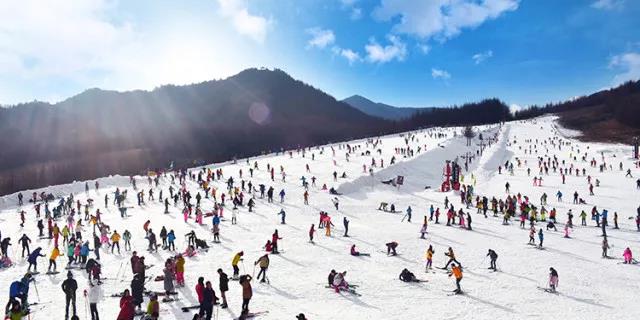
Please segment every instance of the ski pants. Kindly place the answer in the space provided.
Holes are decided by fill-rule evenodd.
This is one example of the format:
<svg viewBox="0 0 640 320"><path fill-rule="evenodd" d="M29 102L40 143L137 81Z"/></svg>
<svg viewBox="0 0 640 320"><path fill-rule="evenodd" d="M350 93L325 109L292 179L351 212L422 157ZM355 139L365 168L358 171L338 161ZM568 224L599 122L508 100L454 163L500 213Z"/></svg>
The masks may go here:
<svg viewBox="0 0 640 320"><path fill-rule="evenodd" d="M241 311L246 312L244 311L248 312L249 308L249 306L250 298L243 298L242 307Z"/></svg>
<svg viewBox="0 0 640 320"><path fill-rule="evenodd" d="M260 275L264 276L262 277L262 281L265 281L266 273L267 268L265 267L260 267L260 270L257 277L258 281L260 279Z"/></svg>
<svg viewBox="0 0 640 320"><path fill-rule="evenodd" d="M491 269L494 269L495 271L496 267L496 261L495 259L491 259L490 264Z"/></svg>
<svg viewBox="0 0 640 320"><path fill-rule="evenodd" d="M71 294L67 294L66 297L65 318L68 318L69 312L69 307L71 303L73 307L73 315L76 315L76 300L75 293Z"/></svg>
<svg viewBox="0 0 640 320"><path fill-rule="evenodd" d="M447 263L444 268L446 269L452 262L454 262L460 266L461 267L462 267L461 263L460 263L454 258L450 258L448 262Z"/></svg>
<svg viewBox="0 0 640 320"><path fill-rule="evenodd" d="M97 308L97 303L90 303L90 306L91 320L99 320L99 316Z"/></svg>

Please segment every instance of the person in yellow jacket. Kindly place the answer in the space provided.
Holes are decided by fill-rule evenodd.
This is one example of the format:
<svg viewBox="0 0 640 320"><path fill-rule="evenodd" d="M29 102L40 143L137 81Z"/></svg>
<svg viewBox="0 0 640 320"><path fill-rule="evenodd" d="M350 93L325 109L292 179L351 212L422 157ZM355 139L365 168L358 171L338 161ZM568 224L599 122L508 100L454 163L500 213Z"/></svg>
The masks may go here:
<svg viewBox="0 0 640 320"><path fill-rule="evenodd" d="M460 285L460 283L463 277L462 270L461 268L454 263L453 265L452 263L452 271L453 272L449 273L449 277L454 276L455 276L457 289L453 291L453 292L457 294L461 294L462 293Z"/></svg>
<svg viewBox="0 0 640 320"><path fill-rule="evenodd" d="M56 271L57 267L56 260L60 255L59 247L55 246L51 253L49 263L48 272L46 273L52 273L51 269L53 265L53 273L54 273L58 272Z"/></svg>
<svg viewBox="0 0 640 320"><path fill-rule="evenodd" d="M117 232L115 229L114 232L111 236L110 239L112 243L111 248L111 253L113 253L114 247L116 247L117 245L118 250L118 254L120 254L120 249L119 242L121 238L121 237Z"/></svg>
<svg viewBox="0 0 640 320"><path fill-rule="evenodd" d="M233 274L233 278L236 279L239 277L239 270L238 263L243 260L242 258L244 254L243 251L239 251L241 252L236 253L232 260Z"/></svg>
<svg viewBox="0 0 640 320"><path fill-rule="evenodd" d="M65 225L62 230L63 242L63 244L67 244L68 243L69 235L70 232L68 227L69 226Z"/></svg>
<svg viewBox="0 0 640 320"><path fill-rule="evenodd" d="M176 259L176 264L175 262L176 270L176 281L179 286L184 286L185 284L184 276L185 266L185 260L182 254L179 254Z"/></svg>
<svg viewBox="0 0 640 320"><path fill-rule="evenodd" d="M426 253L426 260L427 260L425 269L428 271L428 269L432 269L432 260L434 252L432 245L430 245Z"/></svg>

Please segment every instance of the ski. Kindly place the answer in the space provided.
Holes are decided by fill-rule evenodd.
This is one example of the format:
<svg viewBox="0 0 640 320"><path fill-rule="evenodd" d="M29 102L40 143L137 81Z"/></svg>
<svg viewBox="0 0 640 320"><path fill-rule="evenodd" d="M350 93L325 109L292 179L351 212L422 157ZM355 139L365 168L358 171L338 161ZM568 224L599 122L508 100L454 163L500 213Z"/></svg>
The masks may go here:
<svg viewBox="0 0 640 320"><path fill-rule="evenodd" d="M260 311L256 312L250 312L246 314L240 316L240 317L234 319L237 320L252 319L252 318L268 313L268 311Z"/></svg>
<svg viewBox="0 0 640 320"><path fill-rule="evenodd" d="M195 309L199 309L200 307L200 305L195 305L191 306L183 307L180 309L184 312L189 312L191 310Z"/></svg>

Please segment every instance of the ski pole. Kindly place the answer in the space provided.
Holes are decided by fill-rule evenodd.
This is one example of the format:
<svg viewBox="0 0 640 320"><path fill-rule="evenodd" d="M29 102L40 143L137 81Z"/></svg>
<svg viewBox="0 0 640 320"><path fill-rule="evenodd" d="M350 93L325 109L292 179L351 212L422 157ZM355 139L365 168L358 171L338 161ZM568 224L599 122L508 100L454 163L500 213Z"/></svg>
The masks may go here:
<svg viewBox="0 0 640 320"><path fill-rule="evenodd" d="M241 260L242 263L243 273L246 274L246 270L245 267L244 262L245 261Z"/></svg>
<svg viewBox="0 0 640 320"><path fill-rule="evenodd" d="M34 284L34 286L38 300L39 303L40 301L40 299L38 289L35 281L33 282Z"/></svg>
<svg viewBox="0 0 640 320"><path fill-rule="evenodd" d="M85 305L85 309L84 318L87 319L87 313L88 305L87 298L88 297L84 296Z"/></svg>

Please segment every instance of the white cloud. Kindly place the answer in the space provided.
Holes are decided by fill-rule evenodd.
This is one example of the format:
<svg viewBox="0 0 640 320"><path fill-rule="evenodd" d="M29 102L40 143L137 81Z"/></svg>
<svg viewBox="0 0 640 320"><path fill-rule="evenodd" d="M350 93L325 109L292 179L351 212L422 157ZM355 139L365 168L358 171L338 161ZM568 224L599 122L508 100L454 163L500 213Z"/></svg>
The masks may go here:
<svg viewBox="0 0 640 320"><path fill-rule="evenodd" d="M317 48L322 49L329 45L333 44L335 41L335 36L332 30L319 28L310 28L305 31L313 37L307 42L308 47L313 47Z"/></svg>
<svg viewBox="0 0 640 320"><path fill-rule="evenodd" d="M451 78L451 75L446 71L441 69L433 68L431 70L431 74L434 79L440 79L447 80Z"/></svg>
<svg viewBox="0 0 640 320"><path fill-rule="evenodd" d="M189 14L181 15L167 8L159 7L157 21L137 20L137 16L122 11L118 1L108 0L1 0L0 5L0 93L0 104L9 104L37 99L54 102L92 87L117 90L150 89L163 84L187 84L230 76L245 68L258 65L271 67L277 64L269 53L259 55L253 54L256 44L235 36L233 25L212 19L206 20L188 19ZM218 6L211 2L209 16Z"/></svg>
<svg viewBox="0 0 640 320"><path fill-rule="evenodd" d="M346 49L338 47L339 46L334 46L331 50L334 54L341 57L346 59L349 63L351 65L356 62L358 62L362 60L362 59L358 53L350 49Z"/></svg>
<svg viewBox="0 0 640 320"><path fill-rule="evenodd" d="M616 75L613 80L613 85L617 85L630 80L636 80L640 79L640 53L632 52L629 52L612 57L609 64L610 68L620 69L622 72Z"/></svg>
<svg viewBox="0 0 640 320"><path fill-rule="evenodd" d="M493 54L492 50L486 50L488 51L478 53L473 55L472 58L474 61L476 65L477 65L492 57L493 55Z"/></svg>
<svg viewBox="0 0 640 320"><path fill-rule="evenodd" d="M4 69L9 66L16 77L37 78L45 76L62 76L88 69L100 70L110 68L112 60L110 56L114 49L129 45L135 41L137 35L133 31L131 25L125 23L117 24L107 20L104 16L112 9L109 1L103 0L65 0L45 2L34 0L9 0L0 2L0 63Z"/></svg>
<svg viewBox="0 0 640 320"><path fill-rule="evenodd" d="M597 9L610 10L619 8L623 5L624 1L625 0L597 0L591 4L591 7Z"/></svg>
<svg viewBox="0 0 640 320"><path fill-rule="evenodd" d="M418 48L422 54L426 55L431 51L431 47L428 45L423 43L419 43L421 44L418 44Z"/></svg>
<svg viewBox="0 0 640 320"><path fill-rule="evenodd" d="M267 29L271 22L271 21L262 16L249 14L246 0L217 0L220 9L220 13L227 18L231 20L236 31L241 34L249 37L259 43L263 43L266 37Z"/></svg>
<svg viewBox="0 0 640 320"><path fill-rule="evenodd" d="M390 44L383 46L376 42L376 40L372 38L369 43L365 46L365 50L367 53L367 60L374 63L384 63L389 62L393 60L403 61L407 53L406 44L402 42L400 38L390 34L387 38Z"/></svg>
<svg viewBox="0 0 640 320"><path fill-rule="evenodd" d="M427 1L405 0L383 0L373 13L374 18L383 21L399 21L394 27L395 32L413 35L425 39L434 37L443 41L457 35L465 28L474 28L488 20L495 19L506 12L516 10L519 4L519 0L433 0Z"/></svg>

